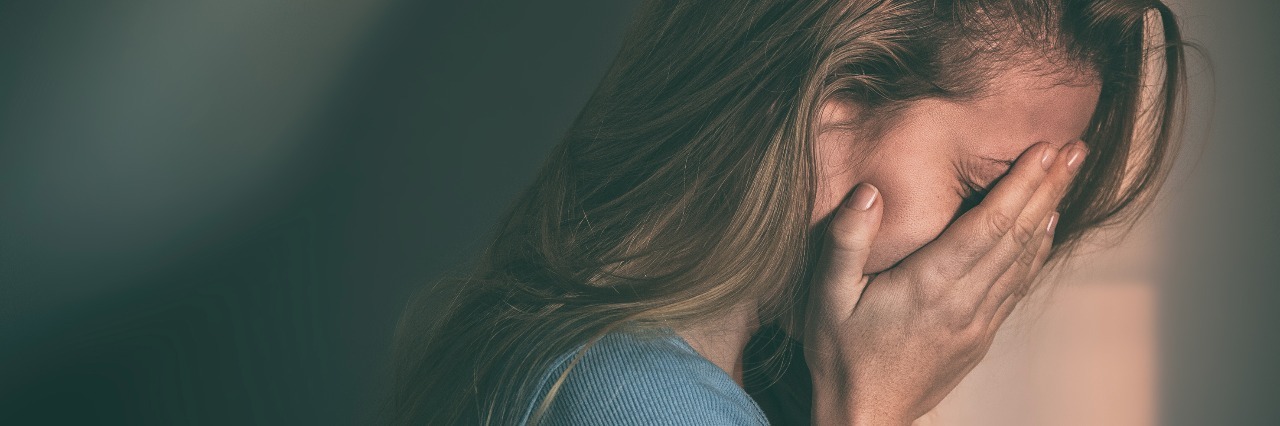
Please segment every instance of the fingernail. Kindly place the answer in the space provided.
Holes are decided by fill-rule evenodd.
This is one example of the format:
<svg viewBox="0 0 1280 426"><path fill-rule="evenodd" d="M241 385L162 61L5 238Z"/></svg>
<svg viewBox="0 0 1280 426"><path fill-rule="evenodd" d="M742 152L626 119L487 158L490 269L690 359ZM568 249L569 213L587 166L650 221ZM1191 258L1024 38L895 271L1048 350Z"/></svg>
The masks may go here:
<svg viewBox="0 0 1280 426"><path fill-rule="evenodd" d="M1087 149L1082 144L1072 147L1066 165L1068 170L1073 172L1077 170L1082 163L1087 153Z"/></svg>
<svg viewBox="0 0 1280 426"><path fill-rule="evenodd" d="M1046 233L1053 234L1059 217L1059 213L1055 211L1051 214L1046 229Z"/></svg>
<svg viewBox="0 0 1280 426"><path fill-rule="evenodd" d="M1049 170L1057 153L1058 149L1046 143L1042 153L1041 163L1044 170Z"/></svg>
<svg viewBox="0 0 1280 426"><path fill-rule="evenodd" d="M853 194L846 203L846 207L850 207L860 211L865 211L869 209L877 198L878 192L872 185L865 183L859 183L856 187Z"/></svg>

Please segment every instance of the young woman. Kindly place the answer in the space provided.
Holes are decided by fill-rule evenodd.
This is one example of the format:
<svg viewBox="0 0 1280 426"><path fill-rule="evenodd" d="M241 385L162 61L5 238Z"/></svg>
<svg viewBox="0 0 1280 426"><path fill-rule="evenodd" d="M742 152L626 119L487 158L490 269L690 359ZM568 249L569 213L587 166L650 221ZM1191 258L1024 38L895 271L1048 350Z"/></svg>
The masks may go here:
<svg viewBox="0 0 1280 426"><path fill-rule="evenodd" d="M445 305L443 312L410 308L398 332L395 390L387 408L391 422L406 424L908 424L934 407L984 355L995 331L1025 295L1046 262L1066 257L1081 239L1105 225L1130 226L1148 206L1171 164L1184 76L1183 46L1172 11L1156 0L758 0L746 2L652 1L642 7L607 75L538 176L498 227L496 237L468 275L437 285L417 306Z"/></svg>

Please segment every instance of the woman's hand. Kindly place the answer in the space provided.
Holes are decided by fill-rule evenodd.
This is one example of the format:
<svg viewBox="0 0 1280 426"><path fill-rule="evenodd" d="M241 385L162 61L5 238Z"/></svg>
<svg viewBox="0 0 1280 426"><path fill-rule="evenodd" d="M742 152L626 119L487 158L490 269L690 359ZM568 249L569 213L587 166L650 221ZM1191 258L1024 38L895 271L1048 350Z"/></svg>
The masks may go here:
<svg viewBox="0 0 1280 426"><path fill-rule="evenodd" d="M863 275L869 249L880 223L883 204L875 187L861 183L832 219L808 306L804 338L805 356L814 382L813 417L816 424L909 424L936 406L985 355L997 330L1022 297L1048 256L1057 215L1055 210L1086 154L1082 141L1066 145L1061 153L1043 141L1027 149L980 204L961 216L937 238L892 268L875 275Z"/></svg>

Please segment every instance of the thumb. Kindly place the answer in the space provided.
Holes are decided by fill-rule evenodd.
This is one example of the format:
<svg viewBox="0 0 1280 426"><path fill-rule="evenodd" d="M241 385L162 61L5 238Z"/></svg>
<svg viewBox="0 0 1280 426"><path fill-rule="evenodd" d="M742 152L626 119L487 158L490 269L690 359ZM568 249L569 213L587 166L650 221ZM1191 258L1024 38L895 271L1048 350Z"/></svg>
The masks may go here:
<svg viewBox="0 0 1280 426"><path fill-rule="evenodd" d="M872 243L880 227L883 205L882 197L875 186L865 182L857 185L831 219L822 256L823 268L817 294L823 298L818 305L831 309L843 318L853 311L867 283L864 272Z"/></svg>

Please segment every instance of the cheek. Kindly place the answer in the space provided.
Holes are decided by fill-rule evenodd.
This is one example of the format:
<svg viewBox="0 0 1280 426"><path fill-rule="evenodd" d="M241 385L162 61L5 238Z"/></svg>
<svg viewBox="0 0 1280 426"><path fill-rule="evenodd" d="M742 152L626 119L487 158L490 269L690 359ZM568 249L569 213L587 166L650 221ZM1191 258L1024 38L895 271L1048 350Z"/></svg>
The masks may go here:
<svg viewBox="0 0 1280 426"><path fill-rule="evenodd" d="M823 135L816 146L815 158L818 178L814 203L814 209L810 225L813 226L827 218L836 210L857 183L866 179L858 170L866 170L867 165L857 159L868 158L869 154L863 148L839 135Z"/></svg>
<svg viewBox="0 0 1280 426"><path fill-rule="evenodd" d="M867 262L867 272L878 272L888 269L904 258L938 237L950 222L960 204L951 183L954 178L944 173L927 173L923 170L903 168L887 168L880 170L874 170L865 177L865 181L874 184L883 194L884 214Z"/></svg>
<svg viewBox="0 0 1280 426"><path fill-rule="evenodd" d="M873 152L859 152L851 143L820 143L817 157L819 178L811 226L815 226L830 218L843 200L858 182L868 182L876 186L881 192L885 209L881 224L868 259L867 273L875 273L888 269L941 234L951 221L960 205L960 200L956 192L956 179L948 153L924 144L896 143L885 145L891 148Z"/></svg>

